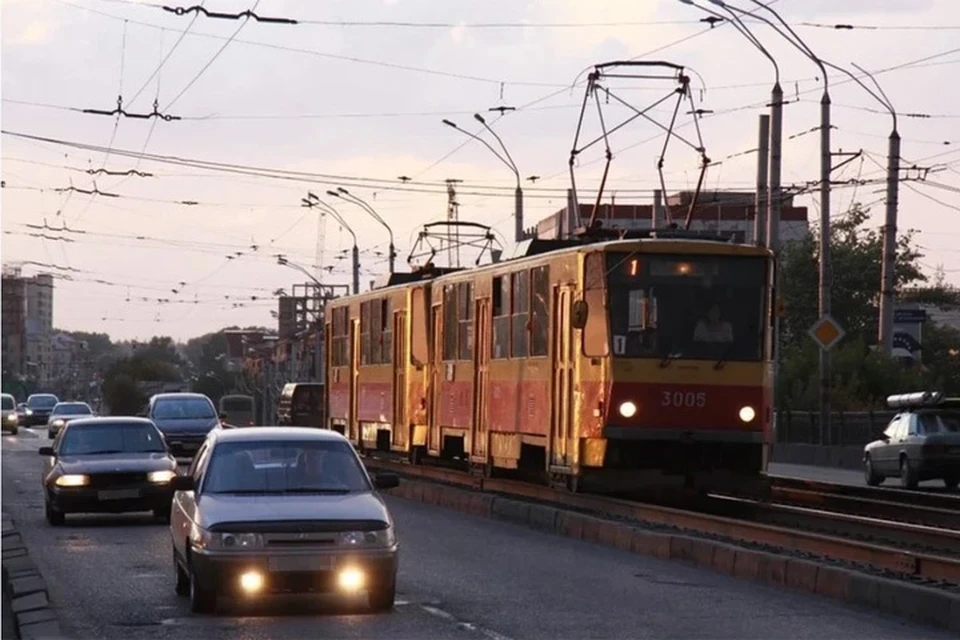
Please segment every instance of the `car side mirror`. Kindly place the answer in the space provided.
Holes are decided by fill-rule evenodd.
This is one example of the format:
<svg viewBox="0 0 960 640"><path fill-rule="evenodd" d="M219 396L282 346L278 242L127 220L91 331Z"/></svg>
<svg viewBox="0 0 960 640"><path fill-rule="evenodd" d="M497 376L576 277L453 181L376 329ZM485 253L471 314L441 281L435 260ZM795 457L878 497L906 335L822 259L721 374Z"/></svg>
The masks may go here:
<svg viewBox="0 0 960 640"><path fill-rule="evenodd" d="M227 419L228 418L228 414L225 412L221 412L218 414L218 418L222 421Z"/></svg>
<svg viewBox="0 0 960 640"><path fill-rule="evenodd" d="M171 481L171 486L174 491L193 491L195 488L194 478L192 476L182 475L176 475Z"/></svg>
<svg viewBox="0 0 960 640"><path fill-rule="evenodd" d="M399 486L400 482L399 476L395 473L391 472L380 472L375 475L374 482L375 487L379 490L383 490L395 488Z"/></svg>
<svg viewBox="0 0 960 640"><path fill-rule="evenodd" d="M51 457L55 456L54 450L52 446L43 446L39 448L39 455Z"/></svg>

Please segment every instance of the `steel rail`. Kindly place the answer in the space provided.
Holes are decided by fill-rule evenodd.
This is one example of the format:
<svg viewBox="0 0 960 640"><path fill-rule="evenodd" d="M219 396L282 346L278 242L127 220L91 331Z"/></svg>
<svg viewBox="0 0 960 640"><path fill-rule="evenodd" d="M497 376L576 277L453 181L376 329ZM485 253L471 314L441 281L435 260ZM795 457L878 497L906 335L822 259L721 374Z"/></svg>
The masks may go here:
<svg viewBox="0 0 960 640"><path fill-rule="evenodd" d="M446 484L477 491L546 503L559 507L685 530L702 534L724 537L738 541L811 554L821 557L853 563L892 573L960 585L960 559L910 552L888 546L738 519L634 502L622 499L571 493L544 486L511 480L483 477L452 469L432 466L419 466L364 455L367 468L391 471L428 482Z"/></svg>

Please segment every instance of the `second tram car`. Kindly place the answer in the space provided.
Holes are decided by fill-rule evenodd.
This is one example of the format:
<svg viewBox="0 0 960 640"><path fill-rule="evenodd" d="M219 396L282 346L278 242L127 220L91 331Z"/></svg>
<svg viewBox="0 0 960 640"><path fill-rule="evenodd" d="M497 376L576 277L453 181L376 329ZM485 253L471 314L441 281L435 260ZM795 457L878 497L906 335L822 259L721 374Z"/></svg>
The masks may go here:
<svg viewBox="0 0 960 640"><path fill-rule="evenodd" d="M326 310L328 426L346 434L358 448L405 455L416 461L426 456L460 458L488 473L496 469L532 469L575 490L627 491L678 478L697 487L738 486L761 477L772 435L772 347L773 255L768 249L711 240L646 238L577 245L536 253L534 242L524 257L410 281L331 301Z"/></svg>

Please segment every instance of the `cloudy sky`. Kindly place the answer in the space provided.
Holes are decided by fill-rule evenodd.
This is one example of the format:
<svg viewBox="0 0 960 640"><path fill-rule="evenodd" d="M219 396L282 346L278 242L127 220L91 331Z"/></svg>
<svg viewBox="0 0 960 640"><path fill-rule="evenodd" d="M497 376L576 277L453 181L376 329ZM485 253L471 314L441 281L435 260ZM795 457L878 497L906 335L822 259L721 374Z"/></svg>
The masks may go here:
<svg viewBox="0 0 960 640"><path fill-rule="evenodd" d="M493 225L511 245L514 176L487 148L441 122L445 118L482 135L471 114L483 112L509 148L523 176L541 176L535 183L525 182L528 225L563 207L569 180L566 169L584 91L585 70L595 63L629 59L669 61L690 69L697 107L711 111L700 123L709 157L719 162L707 172L708 188L751 189L755 172L756 126L772 85L773 67L730 24L709 28L699 9L670 0L192 0L211 11L296 19L297 25L224 19L165 11L160 3L129 0L2 0L2 255L4 263L23 262L25 273L56 272L55 325L67 329L107 331L116 338L145 338L159 333L183 339L231 324L275 324L273 293L306 279L275 260L278 253L314 272L319 216L299 203L309 189L334 205L358 235L364 284L386 269L387 232L358 207L325 196L325 190L343 185L372 205L393 228L403 264L423 224L446 216L446 178L459 179L460 218ZM960 3L952 0L778 0L773 6L820 56L846 68L854 62L873 73L901 114L902 157L930 172L912 172L901 190L900 227L918 229L928 272L942 264L950 281L960 283L960 91L952 81L960 63ZM867 182L835 188L831 210L835 216L857 201L870 206L878 225L883 211L883 177L890 118L876 101L841 74L831 74L835 149L865 153L835 173L835 180ZM748 24L779 62L787 104L784 117L784 183L800 185L818 179L818 140L815 131L821 89L817 68L763 24ZM618 203L651 202L662 136L656 126L641 119L611 135L614 159L608 184ZM322 278L329 283L348 283L350 235L330 217L323 224ZM690 188L697 179L697 155L674 140L668 150L665 170L667 191ZM640 109L670 92L669 80L620 81L616 93ZM581 189L596 189L603 164L601 146L582 153L576 175ZM125 113L174 115L180 119L115 117L84 113L82 109L115 110L120 95ZM671 107L666 102L650 113L667 123ZM688 116L680 116L678 134L693 135ZM817 198L798 198L817 218ZM516 107L501 118L492 107Z"/></svg>

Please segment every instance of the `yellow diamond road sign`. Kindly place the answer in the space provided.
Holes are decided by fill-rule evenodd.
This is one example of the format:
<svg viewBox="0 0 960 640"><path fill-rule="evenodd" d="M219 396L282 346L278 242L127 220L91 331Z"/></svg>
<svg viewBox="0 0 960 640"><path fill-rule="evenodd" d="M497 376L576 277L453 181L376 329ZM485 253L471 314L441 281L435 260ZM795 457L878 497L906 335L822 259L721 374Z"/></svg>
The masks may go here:
<svg viewBox="0 0 960 640"><path fill-rule="evenodd" d="M846 334L843 329L830 315L825 314L810 328L809 333L814 340L825 350L830 350Z"/></svg>

